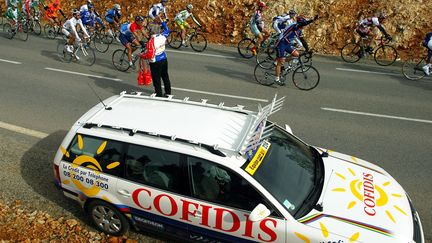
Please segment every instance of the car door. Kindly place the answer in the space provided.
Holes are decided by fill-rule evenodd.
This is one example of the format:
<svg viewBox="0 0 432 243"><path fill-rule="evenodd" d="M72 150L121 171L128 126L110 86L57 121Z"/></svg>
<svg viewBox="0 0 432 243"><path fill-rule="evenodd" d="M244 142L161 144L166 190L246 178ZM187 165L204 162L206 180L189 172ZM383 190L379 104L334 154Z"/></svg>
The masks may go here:
<svg viewBox="0 0 432 243"><path fill-rule="evenodd" d="M183 238L187 237L187 222L182 222L181 215L182 194L186 193L187 189L187 181L184 177L182 162L182 155L178 153L140 145L130 144L127 149L125 160L125 173L123 179L119 180L117 184L117 192L121 201L124 212L130 215L130 217L136 224L139 228L154 230L169 234L173 234L179 237Z"/></svg>
<svg viewBox="0 0 432 243"><path fill-rule="evenodd" d="M251 241L268 242L285 242L286 220L278 214L275 209L269 217L257 222L252 222L249 218L251 211L260 203L264 204L269 208L273 208L269 204L255 188L245 179L238 174L229 169L215 163L200 158L192 157L188 157L187 162L192 194L197 201L190 205L186 214L189 214L190 225L189 230L191 240L198 240L196 241L215 239L222 242L247 242Z"/></svg>

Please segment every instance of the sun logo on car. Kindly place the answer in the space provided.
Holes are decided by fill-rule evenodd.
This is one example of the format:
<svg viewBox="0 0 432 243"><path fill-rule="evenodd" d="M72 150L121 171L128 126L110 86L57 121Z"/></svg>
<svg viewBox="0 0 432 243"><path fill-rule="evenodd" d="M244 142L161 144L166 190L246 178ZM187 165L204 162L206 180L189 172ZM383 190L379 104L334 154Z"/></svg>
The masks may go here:
<svg viewBox="0 0 432 243"><path fill-rule="evenodd" d="M83 193L88 197L93 197L100 192L101 188L96 185L96 178L92 182L94 183L88 183L87 181L79 180L83 178L81 178L76 169L81 166L90 169L97 175L104 171L104 169L110 170L115 168L120 165L120 162L114 162L107 165L106 168L102 168L99 162L93 157L86 155L80 155L75 158L72 163L70 173L70 178L73 184ZM81 135L77 135L78 149L83 150L84 148L84 143L83 139ZM98 148L95 155L101 154L104 150L107 144L107 141L104 141ZM70 159L70 154L66 149L61 146L60 149L64 156ZM71 182L67 179L61 182L66 185Z"/></svg>
<svg viewBox="0 0 432 243"><path fill-rule="evenodd" d="M395 193L387 193L390 184L389 180L379 185L376 181L373 174L364 172L360 175L356 174L354 170L348 168L348 174L346 174L335 172L335 175L347 183L347 187L338 187L331 190L332 192L341 193L350 192L355 199L348 202L347 207L349 210L354 208L359 204L360 204L362 211L367 215L372 217L379 213L378 208L385 207L385 212L389 220L396 224L395 213L407 216L408 214L393 202L396 202L390 199L401 199L402 195ZM356 160L354 156L352 160ZM388 204L392 203L392 205Z"/></svg>

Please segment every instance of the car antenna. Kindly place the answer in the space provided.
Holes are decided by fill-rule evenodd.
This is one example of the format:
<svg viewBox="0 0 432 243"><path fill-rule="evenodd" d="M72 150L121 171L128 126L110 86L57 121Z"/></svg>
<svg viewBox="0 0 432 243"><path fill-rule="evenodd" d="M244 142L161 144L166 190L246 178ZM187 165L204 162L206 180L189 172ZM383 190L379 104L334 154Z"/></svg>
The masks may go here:
<svg viewBox="0 0 432 243"><path fill-rule="evenodd" d="M334 171L333 168L330 174L329 178L323 189L323 192L321 201L316 204L314 208L319 211L322 212L323 210L323 201L325 197L326 191L327 193L327 188L333 174Z"/></svg>
<svg viewBox="0 0 432 243"><path fill-rule="evenodd" d="M112 110L112 107L108 107L102 100L98 94L96 92L89 83L87 83L90 88L93 92L98 98L101 103L102 103L105 108L105 110Z"/></svg>

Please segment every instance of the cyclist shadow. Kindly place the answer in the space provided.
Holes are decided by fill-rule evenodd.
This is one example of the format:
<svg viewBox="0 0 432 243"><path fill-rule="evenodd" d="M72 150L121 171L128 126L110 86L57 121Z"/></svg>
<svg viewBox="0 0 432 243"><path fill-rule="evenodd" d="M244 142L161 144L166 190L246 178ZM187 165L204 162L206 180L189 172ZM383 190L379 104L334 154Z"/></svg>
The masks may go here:
<svg viewBox="0 0 432 243"><path fill-rule="evenodd" d="M63 44L66 42L58 40L53 42L54 44L50 47L52 48L46 48L50 50L41 50L41 55L49 58L50 59L60 62L61 61L57 52L57 48L59 44Z"/></svg>
<svg viewBox="0 0 432 243"><path fill-rule="evenodd" d="M208 66L208 65L204 67L206 67L208 71L224 76L237 80L241 80L245 82L252 83L256 83L255 78L254 80L253 69L252 72L248 69L245 71L232 70L217 66Z"/></svg>

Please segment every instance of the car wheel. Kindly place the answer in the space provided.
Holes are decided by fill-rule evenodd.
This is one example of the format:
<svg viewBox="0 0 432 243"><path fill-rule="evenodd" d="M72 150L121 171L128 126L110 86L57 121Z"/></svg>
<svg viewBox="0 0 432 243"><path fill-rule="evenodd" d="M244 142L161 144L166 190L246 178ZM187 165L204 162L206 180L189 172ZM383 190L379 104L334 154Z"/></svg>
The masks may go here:
<svg viewBox="0 0 432 243"><path fill-rule="evenodd" d="M91 202L88 206L87 211L89 214L91 220L98 230L110 235L119 236L125 234L129 229L129 223L126 217L122 213L109 203L100 200L96 200Z"/></svg>

